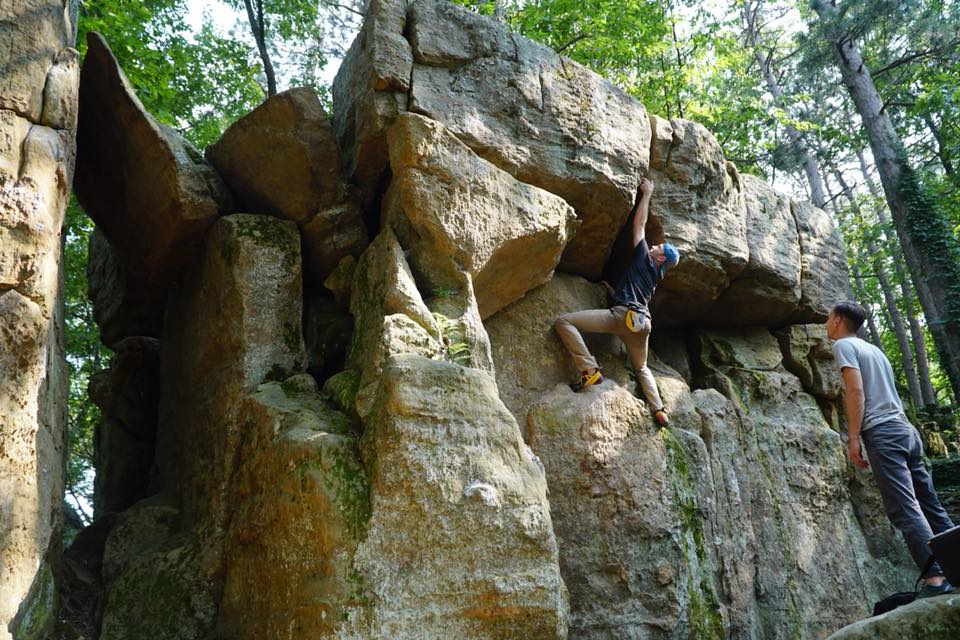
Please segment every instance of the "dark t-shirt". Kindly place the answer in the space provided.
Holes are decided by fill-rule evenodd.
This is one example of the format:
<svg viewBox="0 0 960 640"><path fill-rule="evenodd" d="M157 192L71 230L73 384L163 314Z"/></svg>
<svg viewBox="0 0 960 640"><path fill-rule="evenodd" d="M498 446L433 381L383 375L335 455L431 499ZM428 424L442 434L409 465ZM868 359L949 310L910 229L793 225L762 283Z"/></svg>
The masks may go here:
<svg viewBox="0 0 960 640"><path fill-rule="evenodd" d="M631 262L621 278L615 291L614 299L617 305L623 305L633 308L647 308L658 280L657 268L651 256L645 238L635 246Z"/></svg>

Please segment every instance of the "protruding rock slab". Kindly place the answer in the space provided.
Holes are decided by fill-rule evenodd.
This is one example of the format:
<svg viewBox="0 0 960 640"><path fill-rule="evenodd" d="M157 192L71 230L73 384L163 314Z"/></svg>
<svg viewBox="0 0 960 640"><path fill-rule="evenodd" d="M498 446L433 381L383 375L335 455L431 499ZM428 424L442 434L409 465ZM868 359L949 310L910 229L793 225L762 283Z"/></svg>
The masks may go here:
<svg viewBox="0 0 960 640"><path fill-rule="evenodd" d="M795 312L801 296L801 253L797 225L791 210L790 199L754 176L744 173L740 176L746 208L746 235L750 259L745 267L735 278L706 319L707 323L719 325L759 325L770 326L780 324Z"/></svg>
<svg viewBox="0 0 960 640"><path fill-rule="evenodd" d="M344 255L358 255L367 244L367 232L361 216L360 204L343 177L339 148L331 124L314 91L307 88L294 88L271 97L253 111L233 124L216 143L207 148L205 156L218 171L233 194L239 210L274 215L297 222L303 231L305 264L312 280L321 284Z"/></svg>
<svg viewBox="0 0 960 640"><path fill-rule="evenodd" d="M221 527L231 506L227 493L245 431L243 396L267 380L280 380L305 369L304 345L301 333L302 297L299 236L295 223L266 216L238 214L219 219L206 238L200 266L168 308L161 351L163 386L161 397L157 454L165 483L180 498L187 526L202 520Z"/></svg>
<svg viewBox="0 0 960 640"><path fill-rule="evenodd" d="M397 116L406 111L413 59L409 44L404 36L407 20L407 0L371 0L361 30L345 56L332 87L334 120L334 129L343 152L345 175L361 189L364 206L369 209L379 196L387 163L386 131Z"/></svg>
<svg viewBox="0 0 960 640"><path fill-rule="evenodd" d="M514 418L497 397L496 383L488 373L414 355L391 356L384 365L378 401L366 425L360 448L369 477L372 510L366 537L357 550L356 563L370 601L370 625L356 637L565 638L567 621L566 593L560 574L542 466L523 443Z"/></svg>
<svg viewBox="0 0 960 640"><path fill-rule="evenodd" d="M160 344L156 339L144 337L129 337L117 344L109 368L90 378L89 395L101 412L101 418L95 429L94 442L94 464L96 471L94 490L94 509L96 517L125 509L147 495L154 455L160 387Z"/></svg>
<svg viewBox="0 0 960 640"><path fill-rule="evenodd" d="M830 308L836 303L853 297L847 269L843 240L828 214L807 202L791 201L791 207L799 233L801 252L802 295L797 309L789 319L792 324L825 322Z"/></svg>
<svg viewBox="0 0 960 640"><path fill-rule="evenodd" d="M198 255L203 236L218 216L230 209L228 194L216 173L204 162L200 153L168 127L158 124L146 113L102 36L91 31L81 74L82 92L80 98L78 134L78 169L74 186L79 202L112 242L121 263L137 276L153 282L167 282Z"/></svg>
<svg viewBox="0 0 960 640"><path fill-rule="evenodd" d="M414 57L409 110L442 122L479 155L520 180L561 196L574 208L583 224L563 255L562 270L597 278L606 262L614 240L629 211L638 181L647 171L651 132L644 107L612 84L573 61L557 55L552 49L506 31L499 24L450 3L436 0L418 0L411 5L408 28Z"/></svg>
<svg viewBox="0 0 960 640"><path fill-rule="evenodd" d="M450 288L464 271L471 276L481 317L485 318L522 296L528 290L548 280L575 228L575 212L560 197L520 182L476 155L440 123L407 113L398 119L388 136L393 177L384 208L385 220L393 226L401 243L410 253L411 265L430 288Z"/></svg>
<svg viewBox="0 0 960 640"><path fill-rule="evenodd" d="M651 115L650 177L655 182L646 234L650 246L667 240L677 246L681 255L680 265L659 285L652 306L655 327L699 321L747 263L749 254L746 232L746 213L738 173L725 160L715 137L700 124L680 119L667 120ZM623 228L607 273L612 280L617 279L628 264L633 251L629 228Z"/></svg>

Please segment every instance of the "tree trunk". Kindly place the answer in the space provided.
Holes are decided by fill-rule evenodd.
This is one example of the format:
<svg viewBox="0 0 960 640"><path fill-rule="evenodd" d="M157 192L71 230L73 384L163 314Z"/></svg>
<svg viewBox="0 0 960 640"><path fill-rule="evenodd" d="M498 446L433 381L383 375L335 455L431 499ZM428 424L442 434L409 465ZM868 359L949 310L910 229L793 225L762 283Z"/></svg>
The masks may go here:
<svg viewBox="0 0 960 640"><path fill-rule="evenodd" d="M894 128L860 54L859 48L837 24L837 7L820 0L810 3L820 19L823 36L832 46L834 57L848 91L862 119L909 270L915 282L925 279L931 295L927 299L921 294L920 299L930 326L940 325L944 339L937 344L941 363L949 378L955 399L960 397L960 268L957 243L945 221L922 190L918 177L908 163L904 147Z"/></svg>
<svg viewBox="0 0 960 640"><path fill-rule="evenodd" d="M933 136L937 146L936 152L946 174L952 177L954 174L954 169L948 153L946 149L942 135L938 126L929 113L924 113L923 118L928 128Z"/></svg>
<svg viewBox="0 0 960 640"><path fill-rule="evenodd" d="M925 342L918 316L913 312L915 287L918 295L921 288L930 296L923 281L915 282L905 273L899 243L895 242L890 232L891 222L886 208L882 206L877 209L877 215L882 227L886 242L893 252L897 280L900 285L909 323L917 361L917 373L920 383L925 407L938 404L931 380ZM856 153L863 178L872 196L879 199L880 195L872 178L862 150L858 149ZM929 319L927 325L936 344L946 339L940 326L930 324Z"/></svg>
<svg viewBox="0 0 960 640"><path fill-rule="evenodd" d="M911 398L915 408L920 408L926 404L917 372L914 366L914 357L904 324L903 319L884 265L883 255L875 241L871 240L868 246L868 253L871 257L901 353L901 359ZM839 170L834 167L834 174L854 214L859 221L863 221L863 215L851 188ZM923 355L924 364L926 365L924 346L921 335L920 342L914 344L914 350L917 354L917 360ZM893 256L893 261L897 268L898 276L903 277L902 269L899 265L897 256ZM912 325L917 319L908 313ZM905 308L910 309L907 303L911 301L904 298ZM901 292L906 293L901 279ZM927 381L929 386L929 371L927 371ZM918 333L913 333L915 340Z"/></svg>
<svg viewBox="0 0 960 640"><path fill-rule="evenodd" d="M257 45L258 51L264 66L264 71L268 85L267 92L268 96L276 95L277 91L276 81L274 69L268 52L265 35L265 26L263 10L263 0L243 0L251 30ZM256 11L254 11L253 2L256 1Z"/></svg>
<svg viewBox="0 0 960 640"><path fill-rule="evenodd" d="M867 313L867 319L868 335L872 344L878 348L883 349L878 328L871 304L867 300L867 291L858 265L863 259L857 247L850 246L852 258L848 264L853 280L854 292L856 299ZM825 186L834 215L838 221L843 219L842 213L838 206L836 198L830 189L829 181L823 178L821 182Z"/></svg>
<svg viewBox="0 0 960 640"><path fill-rule="evenodd" d="M784 106L782 92L773 69L771 59L764 53L756 21L757 15L762 5L762 0L746 0L742 6L741 13L747 43L752 49L756 60L775 105ZM817 161L809 149L801 133L788 123L785 130L792 145L797 149L805 175L810 186L811 202L820 209L826 205L826 196Z"/></svg>

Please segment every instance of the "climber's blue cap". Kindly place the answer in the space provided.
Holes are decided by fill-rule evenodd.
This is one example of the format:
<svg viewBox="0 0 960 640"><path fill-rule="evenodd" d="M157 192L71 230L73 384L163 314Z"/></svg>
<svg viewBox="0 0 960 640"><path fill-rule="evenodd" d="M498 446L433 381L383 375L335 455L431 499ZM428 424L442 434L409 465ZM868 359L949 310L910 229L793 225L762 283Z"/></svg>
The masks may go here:
<svg viewBox="0 0 960 640"><path fill-rule="evenodd" d="M680 256L679 252L675 246L669 243L663 243L661 248L666 259L659 267L659 275L660 279L663 279L668 269L676 266L679 262Z"/></svg>

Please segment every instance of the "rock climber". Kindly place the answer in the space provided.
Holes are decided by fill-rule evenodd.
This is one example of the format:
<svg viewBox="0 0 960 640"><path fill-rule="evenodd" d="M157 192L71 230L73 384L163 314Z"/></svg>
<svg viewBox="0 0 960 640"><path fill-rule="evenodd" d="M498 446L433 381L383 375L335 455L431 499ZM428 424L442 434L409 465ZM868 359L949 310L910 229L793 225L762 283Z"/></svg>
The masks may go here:
<svg viewBox="0 0 960 640"><path fill-rule="evenodd" d="M854 335L867 317L864 308L852 300L834 304L826 322L827 335L834 341L832 350L843 380L848 436L848 453L853 464L861 468L870 467L880 492L886 513L892 524L901 531L913 560L924 574L924 583L918 597L929 597L951 592L953 588L936 562L927 569L927 563L933 555L928 542L933 535L950 529L954 526L941 504L923 462L923 450L920 433L908 422L895 386L892 368L883 351ZM868 460L862 456L861 439L866 451Z"/></svg>
<svg viewBox="0 0 960 640"><path fill-rule="evenodd" d="M631 212L633 252L631 263L622 276L613 294L614 307L607 309L583 310L562 315L555 322L554 327L581 372L580 378L570 386L576 393L604 381L597 362L586 347L580 332L616 334L625 344L639 384L653 412L654 420L661 425L667 425L668 418L653 375L647 364L648 344L652 325L649 303L659 281L664 278L668 269L678 265L680 252L669 242L649 247L644 236L654 184L651 180L643 177L638 187L634 206Z"/></svg>

